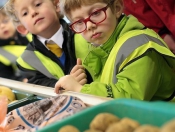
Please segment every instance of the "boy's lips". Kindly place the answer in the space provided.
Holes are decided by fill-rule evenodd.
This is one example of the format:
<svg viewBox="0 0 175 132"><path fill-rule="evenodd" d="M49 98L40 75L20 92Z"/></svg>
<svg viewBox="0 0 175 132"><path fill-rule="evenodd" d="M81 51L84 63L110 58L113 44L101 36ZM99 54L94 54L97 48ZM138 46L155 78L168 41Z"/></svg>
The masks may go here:
<svg viewBox="0 0 175 132"><path fill-rule="evenodd" d="M45 18L40 18L36 19L36 20L34 24L35 25L41 20Z"/></svg>
<svg viewBox="0 0 175 132"><path fill-rule="evenodd" d="M7 30L3 32L5 36L7 33L8 35L8 30Z"/></svg>
<svg viewBox="0 0 175 132"><path fill-rule="evenodd" d="M93 38L99 38L101 35L101 33L95 33L90 37Z"/></svg>

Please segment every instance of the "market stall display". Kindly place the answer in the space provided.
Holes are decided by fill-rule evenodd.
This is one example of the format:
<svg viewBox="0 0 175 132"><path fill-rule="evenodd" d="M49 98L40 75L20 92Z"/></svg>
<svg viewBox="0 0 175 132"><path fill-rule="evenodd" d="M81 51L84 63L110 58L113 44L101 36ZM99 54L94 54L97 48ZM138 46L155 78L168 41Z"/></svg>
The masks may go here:
<svg viewBox="0 0 175 132"><path fill-rule="evenodd" d="M17 96L21 97L20 92L25 93L32 96L30 96L23 99L20 99L11 106L11 103L8 107L8 116L5 118L10 121L8 127L13 130L16 129L32 129L30 128L36 129L41 128L47 125L56 121L61 120L66 117L71 115L74 114L72 107L69 108L68 106L74 104L77 112L80 109L76 103L72 100L74 97L74 100L80 99L81 100L83 108L91 107L95 105L100 104L107 101L112 100L111 98L107 98L90 95L84 94L68 91L61 91L60 95L55 94L53 90L53 88L36 85L10 80L8 79L0 78L0 85L3 85L9 87L14 91ZM52 101L57 98L58 98L58 96L69 98L70 98L70 102L68 102L66 106L62 110L63 105L67 99L66 99L62 102L56 101ZM44 115L40 113L47 108L46 106L48 101L46 100L51 100L49 101L50 103L48 104L54 104L53 105L49 105L49 109L45 110L48 112L44 112L43 111ZM39 116L37 122L39 122L42 124L35 124L36 119L32 119L36 116ZM62 111L67 111L67 114L66 113L64 117L59 114L64 112ZM57 105L56 105L52 102L58 102ZM69 110L72 114L68 114L70 113L68 112ZM33 112L37 113L33 115ZM45 113L47 113L47 116L45 116ZM28 111L26 113L26 110L30 110ZM38 114L41 114L40 117ZM83 106L84 103L85 106ZM52 108L50 107L53 106Z"/></svg>
<svg viewBox="0 0 175 132"><path fill-rule="evenodd" d="M138 122L139 124L144 125L149 125L157 127L161 127L163 125L167 122L175 118L175 107L174 103L162 102L163 101L151 102L143 101L128 99L118 99L110 101L109 101L86 109L72 116L65 119L60 122L55 123L45 127L37 132L47 132L51 130L53 131L51 132L57 132L63 127L67 125L71 125L77 128L80 132L84 132L84 131L89 129L91 122L94 118L94 117L100 113L107 113L116 115L119 119L126 118L126 117L134 120ZM102 120L106 120L106 117L105 119Z"/></svg>
<svg viewBox="0 0 175 132"><path fill-rule="evenodd" d="M153 126L156 128L162 128L164 131L161 132L169 132L166 130L172 129L171 126L175 125L172 121L167 129L164 124L171 120L175 118L175 107L174 103L170 102L157 101L153 102L142 101L130 99L118 99L112 100L114 99L100 97L91 95L84 94L68 91L61 91L61 96L67 96L68 98L73 97L79 98L86 106L85 108L78 112L74 115L68 116L61 118L61 121L53 118L54 120L47 124L44 123L37 132L47 132L51 130L53 132L57 132L63 127L69 125L68 129L73 129L70 127L74 127L76 131L77 130L81 132L91 132L90 129L92 125L90 125L94 118L101 113L106 113L106 115L112 114L118 117L113 119L116 121L119 120L123 122L130 122L131 119L139 123L133 123L135 127L139 124L142 128L139 129L143 130L153 128L149 126ZM18 110L22 110L22 108L25 108L34 104L38 104L39 99L41 102L48 98L55 98L58 96L53 92L53 88L24 83L0 78L0 85L3 85L12 88L14 92L17 91L23 92L32 96L26 98L29 100L32 100L27 106L25 102L23 105L19 104L20 101L16 102L17 104L14 105L13 109ZM107 121L112 121L106 119L106 116L100 118L100 120ZM105 130L97 130L102 132ZM102 129L105 125L102 124ZM98 124L98 121L95 122ZM18 92L14 94L18 94ZM53 114L52 112L48 112ZM24 106L21 108L19 107Z"/></svg>

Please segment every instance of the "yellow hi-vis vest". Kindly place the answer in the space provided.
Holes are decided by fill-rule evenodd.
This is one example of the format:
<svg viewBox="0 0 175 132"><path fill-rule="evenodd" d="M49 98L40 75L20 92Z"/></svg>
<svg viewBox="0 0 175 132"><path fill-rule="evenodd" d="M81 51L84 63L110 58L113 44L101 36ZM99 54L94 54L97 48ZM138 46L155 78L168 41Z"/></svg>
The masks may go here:
<svg viewBox="0 0 175 132"><path fill-rule="evenodd" d="M118 40L114 46L108 58L106 62L107 65L105 65L101 79L102 82L108 84L109 82L115 84L117 81L116 74L120 73L125 67L134 61L135 61L144 55L149 49L153 49L162 55L165 59L168 64L172 69L172 71L175 71L175 57L173 53L165 46L165 44L162 39L152 32L153 31L149 29L145 29L144 35L143 35L141 30L136 30L128 33ZM139 41L140 43L135 44L135 41ZM128 37L129 35L130 39L128 39ZM149 40L147 39L148 37L149 39ZM151 43L148 42L151 41ZM144 37L146 36L147 38Z"/></svg>
<svg viewBox="0 0 175 132"><path fill-rule="evenodd" d="M58 79L63 76L64 76L64 73L61 67L49 58L41 53L37 51L33 51L25 50L25 51L22 55L22 56L17 59L17 63L22 67L26 69L32 70L36 70L40 72L49 78ZM78 35L81 39L80 38L77 42L75 38L74 40L75 42L75 46L76 56L77 58L81 58L83 60L88 51L87 50L85 40L80 36L82 35ZM81 48L82 50L79 49Z"/></svg>
<svg viewBox="0 0 175 132"><path fill-rule="evenodd" d="M24 51L26 47L27 46L19 45L8 45L0 47L0 62L7 66L11 65L15 65L17 59ZM29 41L33 40L32 39L31 34L27 34L26 36Z"/></svg>
<svg viewBox="0 0 175 132"><path fill-rule="evenodd" d="M12 65L10 64L15 64L15 63L17 59L24 51L26 47L27 46L12 45L6 45L8 46L4 46L0 48L0 62L7 66Z"/></svg>
<svg viewBox="0 0 175 132"><path fill-rule="evenodd" d="M25 50L21 57L20 56L17 60L17 63L21 66L26 69L32 70L36 70L40 72L49 78L58 79L63 76L64 76L64 73L62 69L58 64L53 61L48 57L37 51L33 51Z"/></svg>

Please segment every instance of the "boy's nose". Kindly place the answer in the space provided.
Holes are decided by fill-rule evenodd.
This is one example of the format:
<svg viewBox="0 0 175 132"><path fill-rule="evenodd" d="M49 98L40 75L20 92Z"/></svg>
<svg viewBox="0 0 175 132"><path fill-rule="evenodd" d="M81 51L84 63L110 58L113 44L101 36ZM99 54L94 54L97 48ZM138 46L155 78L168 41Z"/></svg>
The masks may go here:
<svg viewBox="0 0 175 132"><path fill-rule="evenodd" d="M0 22L0 27L1 29L5 27L5 24L1 23Z"/></svg>
<svg viewBox="0 0 175 132"><path fill-rule="evenodd" d="M36 17L34 16L38 15L38 11L33 7L31 7L30 10L32 17Z"/></svg>
<svg viewBox="0 0 175 132"><path fill-rule="evenodd" d="M87 28L87 30L91 30L97 27L98 26L90 21L89 20L86 24Z"/></svg>
<svg viewBox="0 0 175 132"><path fill-rule="evenodd" d="M38 15L38 13L37 12L33 12L32 15L32 17L34 17Z"/></svg>

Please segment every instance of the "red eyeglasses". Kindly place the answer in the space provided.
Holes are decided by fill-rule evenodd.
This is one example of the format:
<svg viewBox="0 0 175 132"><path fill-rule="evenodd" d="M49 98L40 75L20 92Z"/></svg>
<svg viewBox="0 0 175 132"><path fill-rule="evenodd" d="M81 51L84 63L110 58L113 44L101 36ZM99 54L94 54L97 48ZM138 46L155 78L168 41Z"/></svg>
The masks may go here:
<svg viewBox="0 0 175 132"><path fill-rule="evenodd" d="M94 24L98 24L102 22L106 19L107 15L106 14L106 10L108 9L109 5L108 3L107 6L106 6L91 13L88 18L79 20L71 24L70 27L73 31L77 33L81 33L85 31L87 28L87 22L89 21L93 23Z"/></svg>

